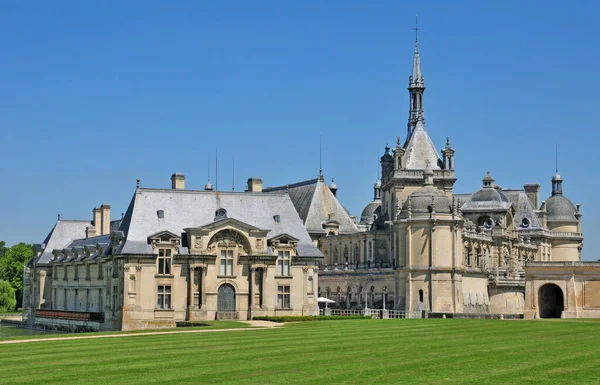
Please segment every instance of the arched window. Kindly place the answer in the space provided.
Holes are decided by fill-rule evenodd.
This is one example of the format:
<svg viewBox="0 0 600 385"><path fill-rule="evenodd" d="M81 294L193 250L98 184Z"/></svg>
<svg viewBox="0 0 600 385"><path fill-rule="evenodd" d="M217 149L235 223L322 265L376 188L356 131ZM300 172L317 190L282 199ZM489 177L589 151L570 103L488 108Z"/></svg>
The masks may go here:
<svg viewBox="0 0 600 385"><path fill-rule="evenodd" d="M419 302L422 303L424 302L424 293L422 289L418 291L419 298Z"/></svg>
<svg viewBox="0 0 600 385"><path fill-rule="evenodd" d="M333 261L336 265L339 261L339 255L337 247L337 245L334 249L333 257L334 261Z"/></svg>
<svg viewBox="0 0 600 385"><path fill-rule="evenodd" d="M348 286L347 291L347 295L348 301L349 303L352 299L352 291L350 286Z"/></svg>
<svg viewBox="0 0 600 385"><path fill-rule="evenodd" d="M481 250L480 248L476 248L475 251L475 263L476 267L480 267L481 261Z"/></svg>

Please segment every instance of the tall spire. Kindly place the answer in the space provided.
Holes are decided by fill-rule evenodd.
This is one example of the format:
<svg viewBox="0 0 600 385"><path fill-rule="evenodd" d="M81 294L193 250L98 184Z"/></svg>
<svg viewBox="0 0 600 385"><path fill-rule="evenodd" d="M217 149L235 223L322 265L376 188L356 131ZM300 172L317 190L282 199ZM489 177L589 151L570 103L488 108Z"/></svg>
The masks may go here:
<svg viewBox="0 0 600 385"><path fill-rule="evenodd" d="M424 82L424 78L421 71L419 50L418 47L418 32L421 28L418 28L418 18L416 18L415 31L415 48L414 52L412 74L409 78L409 84L408 89L410 96L409 116L407 142L408 142L418 122L420 121L424 123L423 98L423 94L425 89Z"/></svg>

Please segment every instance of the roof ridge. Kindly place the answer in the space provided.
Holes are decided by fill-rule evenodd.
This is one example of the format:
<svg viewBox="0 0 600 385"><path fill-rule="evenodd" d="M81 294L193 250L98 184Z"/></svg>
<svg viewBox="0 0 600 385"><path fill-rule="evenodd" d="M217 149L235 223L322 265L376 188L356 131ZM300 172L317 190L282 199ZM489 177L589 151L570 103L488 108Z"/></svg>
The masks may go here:
<svg viewBox="0 0 600 385"><path fill-rule="evenodd" d="M299 187L317 183L319 179L320 178L316 178L312 179L298 182L292 184L288 184L280 186L268 187L263 189L264 192L270 192L277 191L283 189Z"/></svg>
<svg viewBox="0 0 600 385"><path fill-rule="evenodd" d="M216 194L239 195L261 195L261 192L239 191L231 191L213 190L209 191L203 190L176 189L167 188L138 188L139 191L153 192L170 193L175 193L180 194L184 193L203 194ZM265 192L265 189L262 190Z"/></svg>

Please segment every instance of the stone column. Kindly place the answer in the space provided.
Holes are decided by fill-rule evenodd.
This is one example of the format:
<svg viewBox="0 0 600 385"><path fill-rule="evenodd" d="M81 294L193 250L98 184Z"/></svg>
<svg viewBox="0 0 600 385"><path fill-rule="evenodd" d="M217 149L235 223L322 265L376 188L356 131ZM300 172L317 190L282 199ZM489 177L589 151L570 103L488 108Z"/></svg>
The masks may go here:
<svg viewBox="0 0 600 385"><path fill-rule="evenodd" d="M200 299L201 297L201 304L200 308L201 310L205 310L207 309L206 298L207 298L206 293L206 284L207 268L206 266L201 268L202 269L200 274L198 274L200 282L199 283L199 289L201 292Z"/></svg>
<svg viewBox="0 0 600 385"><path fill-rule="evenodd" d="M187 319L191 321L191 311L193 308L193 298L194 300L193 292L194 268L191 264L192 263L188 263L188 283L187 294L188 298L187 305L187 312L188 316Z"/></svg>
<svg viewBox="0 0 600 385"><path fill-rule="evenodd" d="M267 266L266 266L262 268L262 272L261 285L260 292L262 299L262 308L265 309L267 308L266 301L265 293L265 289L267 282L267 273L268 269Z"/></svg>
<svg viewBox="0 0 600 385"><path fill-rule="evenodd" d="M259 307L256 302L257 286L256 287L257 268L255 267L250 266L249 269L249 302L250 308L251 310L255 310L259 308Z"/></svg>

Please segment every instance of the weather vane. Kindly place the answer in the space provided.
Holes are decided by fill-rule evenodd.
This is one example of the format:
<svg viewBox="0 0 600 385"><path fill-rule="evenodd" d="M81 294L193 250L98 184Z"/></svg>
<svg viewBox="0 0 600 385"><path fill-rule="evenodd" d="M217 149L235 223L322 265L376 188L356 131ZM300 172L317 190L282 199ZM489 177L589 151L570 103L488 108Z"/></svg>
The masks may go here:
<svg viewBox="0 0 600 385"><path fill-rule="evenodd" d="M415 38L416 40L414 41L418 42L418 30L419 32L420 28L418 28L418 14L416 17L415 24L415 28L412 29L415 31Z"/></svg>

